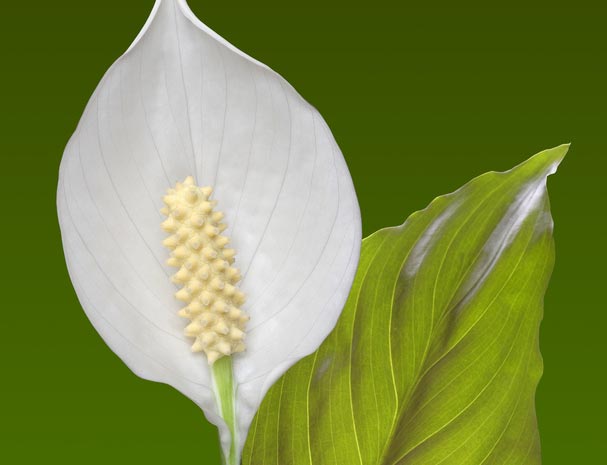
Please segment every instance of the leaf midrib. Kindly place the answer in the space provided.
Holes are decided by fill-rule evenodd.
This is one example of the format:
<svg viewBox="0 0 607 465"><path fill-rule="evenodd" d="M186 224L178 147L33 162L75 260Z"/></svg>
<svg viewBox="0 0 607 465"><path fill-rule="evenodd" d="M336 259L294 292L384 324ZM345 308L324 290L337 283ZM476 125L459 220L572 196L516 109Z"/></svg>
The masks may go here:
<svg viewBox="0 0 607 465"><path fill-rule="evenodd" d="M398 424L397 419L403 416L408 407L408 402L431 367L423 371L417 378L416 382L408 392L407 398L399 405L397 393L397 404L390 431L385 443L384 449L380 457L380 463L385 463L386 457L389 450L395 427ZM491 196L508 182L508 178L506 177L486 195L482 202L467 215L465 221L462 222L451 239L445 251L441 260L441 264L437 272L433 287L433 308L434 306L434 295L438 280L440 274L447 255L452 245L470 219L480 209L490 200ZM479 249L479 251L466 269L456 286L452 296L449 300L449 304L452 301L463 281L476 262L482 249ZM420 368L424 367L428 353L427 349L435 342L436 334L434 330L439 325L432 327L430 336L420 363ZM428 229L425 227L416 238L401 264L401 270L406 262L420 237ZM466 333L467 334L472 328L485 315L486 309ZM392 345L390 344L390 354L391 372L394 372L392 361ZM517 268L527 248L527 246L517 261L516 269ZM397 279L394 285L392 297L394 297L398 283ZM390 306L390 327L391 328L393 305ZM410 449L395 462L396 463L408 454L412 449ZM448 350L449 352L461 341L464 336ZM427 209L435 202L440 199L440 197L432 202ZM449 194L441 198L449 197L454 194ZM502 291L505 286L504 284L498 293ZM507 281L511 280L512 272ZM487 173L486 175L495 174L493 173Z"/></svg>

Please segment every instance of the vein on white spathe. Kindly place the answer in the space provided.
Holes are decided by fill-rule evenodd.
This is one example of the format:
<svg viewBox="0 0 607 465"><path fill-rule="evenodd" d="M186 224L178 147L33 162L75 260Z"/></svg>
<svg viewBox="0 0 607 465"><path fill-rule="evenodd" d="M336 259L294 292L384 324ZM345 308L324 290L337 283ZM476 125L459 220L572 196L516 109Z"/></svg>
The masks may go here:
<svg viewBox="0 0 607 465"><path fill-rule="evenodd" d="M169 252L161 245L166 234L160 229L162 197L167 189L191 174L199 185L212 185L219 209L225 213L232 246L237 250L236 265L242 272L241 288L248 297L243 309L252 317L247 327L246 352L234 356L234 378L237 386L236 405L240 451L252 420L268 388L295 362L315 350L334 327L348 294L358 262L361 234L359 207L347 166L323 118L281 76L233 47L194 17L184 0L157 0L146 24L126 53L111 66L94 92L66 149L61 163L57 199L59 219L68 271L79 299L90 321L112 350L138 375L144 378L170 384L198 404L210 421L218 426L225 451L229 448L229 433L217 409L210 370L203 353L190 353L191 341L182 334L186 322L176 314L181 305L173 298L176 288L168 279L173 271L165 264Z"/></svg>

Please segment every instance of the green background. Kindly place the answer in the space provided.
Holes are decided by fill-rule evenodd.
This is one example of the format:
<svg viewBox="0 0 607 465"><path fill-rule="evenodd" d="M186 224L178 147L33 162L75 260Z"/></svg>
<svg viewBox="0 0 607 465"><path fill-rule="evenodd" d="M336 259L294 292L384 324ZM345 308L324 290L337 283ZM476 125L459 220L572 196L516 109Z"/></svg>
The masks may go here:
<svg viewBox="0 0 607 465"><path fill-rule="evenodd" d="M607 7L579 1L518 6L514 3L474 5L379 1L358 6L352 1L310 0L301 4L272 0L215 2L190 0L191 7L202 20L238 47L277 70L320 110L330 125L350 167L360 201L365 235L383 226L401 223L411 212L425 207L434 196L452 191L483 171L507 169L539 150L567 142L574 144L564 164L549 185L556 227L557 261L548 295L541 339L546 371L538 392L538 409L545 465L604 462L606 402L605 361L607 315L605 311L605 175L607 104ZM0 462L10 464L33 463L90 464L163 463L219 464L219 452L214 430L191 402L167 386L138 380L103 343L80 310L64 265L55 210L55 192L60 156L94 87L110 64L126 49L146 19L153 0L35 1L3 3L1 96L2 106L1 169L3 286L0 403Z"/></svg>

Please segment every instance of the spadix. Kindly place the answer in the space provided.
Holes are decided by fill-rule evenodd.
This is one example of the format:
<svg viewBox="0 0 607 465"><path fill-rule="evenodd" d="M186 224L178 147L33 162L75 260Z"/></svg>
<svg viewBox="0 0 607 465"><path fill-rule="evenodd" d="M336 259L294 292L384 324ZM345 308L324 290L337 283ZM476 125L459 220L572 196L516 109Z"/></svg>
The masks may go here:
<svg viewBox="0 0 607 465"><path fill-rule="evenodd" d="M233 266L235 250L226 247L230 239L221 234L227 227L222 223L223 213L215 209L216 202L209 199L213 188L196 186L192 177L188 176L182 184L178 182L174 188L169 189L164 198L165 207L160 211L168 218L160 225L170 236L162 242L171 252L171 257L167 260L168 265L180 269L171 280L182 287L175 295L177 299L184 302L186 306L179 311L179 315L192 321L184 330L186 336L195 339L191 349L195 352L204 351L211 365L221 357L244 351L245 324L250 318L239 308L245 303L245 295L238 289L237 284L240 280L240 272Z"/></svg>

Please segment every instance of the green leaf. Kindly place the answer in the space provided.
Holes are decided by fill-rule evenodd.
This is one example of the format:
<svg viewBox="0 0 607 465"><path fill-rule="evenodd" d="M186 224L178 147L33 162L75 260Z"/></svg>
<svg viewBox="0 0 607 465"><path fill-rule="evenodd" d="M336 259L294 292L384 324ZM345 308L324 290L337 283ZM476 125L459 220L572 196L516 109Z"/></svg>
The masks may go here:
<svg viewBox="0 0 607 465"><path fill-rule="evenodd" d="M539 438L534 405L535 390L543 368L537 337L543 310L543 297L555 259L546 182L568 150L567 144L540 153L506 173L485 173L451 194L437 198L424 210L413 214L402 226L380 230L363 241L360 265L349 299L336 328L317 351L298 363L270 389L255 419L245 447L243 465L301 464L370 465L525 465L541 463Z"/></svg>

